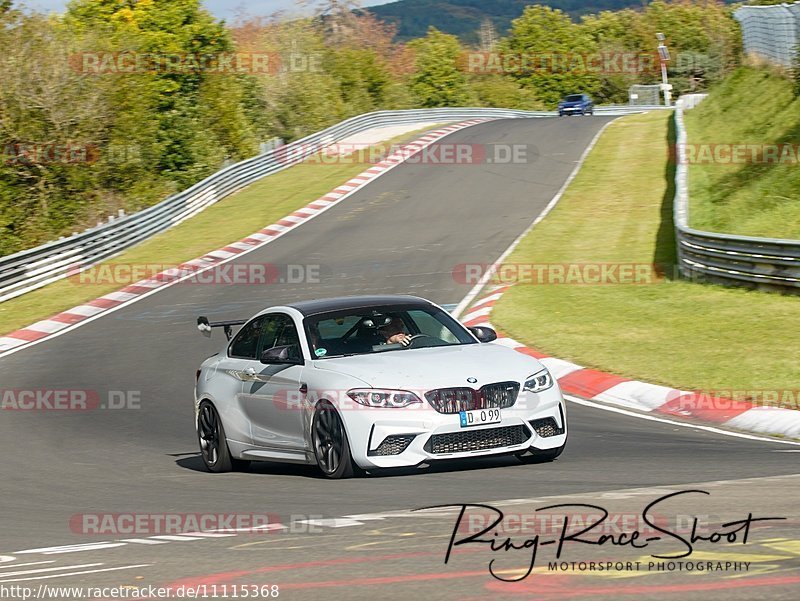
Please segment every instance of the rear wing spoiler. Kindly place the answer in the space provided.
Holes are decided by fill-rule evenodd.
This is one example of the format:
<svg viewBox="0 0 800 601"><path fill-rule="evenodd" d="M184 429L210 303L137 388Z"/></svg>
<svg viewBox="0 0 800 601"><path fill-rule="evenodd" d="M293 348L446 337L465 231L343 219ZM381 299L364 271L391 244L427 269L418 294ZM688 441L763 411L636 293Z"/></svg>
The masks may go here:
<svg viewBox="0 0 800 601"><path fill-rule="evenodd" d="M211 338L212 328L222 327L228 340L231 340L233 333L232 328L236 326L240 326L246 323L248 320L235 320L216 322L209 322L208 318L204 316L199 316L197 319L197 326L199 331L205 336Z"/></svg>

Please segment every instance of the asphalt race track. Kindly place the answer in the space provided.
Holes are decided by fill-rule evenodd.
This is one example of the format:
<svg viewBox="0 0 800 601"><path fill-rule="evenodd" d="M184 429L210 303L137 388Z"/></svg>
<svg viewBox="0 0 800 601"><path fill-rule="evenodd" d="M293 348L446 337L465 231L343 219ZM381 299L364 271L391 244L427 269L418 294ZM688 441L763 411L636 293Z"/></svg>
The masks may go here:
<svg viewBox="0 0 800 601"><path fill-rule="evenodd" d="M249 473L213 475L202 470L193 423L192 389L197 365L222 345L222 335L206 341L194 328L197 315L245 319L263 307L291 300L359 293L412 293L446 304L459 302L472 287L452 275L457 264L493 262L545 207L608 117L494 121L462 130L444 139L442 143L527 144L529 160L524 164L401 165L315 219L236 262L320 265L320 283L224 286L176 285L57 338L0 359L0 381L4 389L87 389L104 397L119 390L141 403L138 407L80 412L4 411L0 414L2 516L0 520L0 585L55 586L278 585L284 599L398 599L416 595L431 599L708 599L795 598L800 584L800 479L797 468L799 447L732 437L570 404L570 440L565 454L552 464L522 466L512 458L443 465L404 474L339 481L324 481L312 468L261 463ZM488 563L496 556L495 573L510 580L524 574L530 561L529 550L492 553L483 545L463 545L443 564L458 511L410 513L406 510L435 505L493 502L509 515L531 515L536 508L555 503L593 503L634 522L648 503L672 490L706 489L662 504L663 515L704 515L710 530L748 515L789 519L752 524L747 545L698 543L691 560L751 563L748 570L696 571L546 571L555 549L543 546L533 575L514 584L490 576ZM178 536L98 536L75 529L84 513L147 514L271 514L288 528L260 534ZM564 551L562 561L650 561L649 552L671 554L686 549L675 539L656 549L571 544ZM22 551L87 543L96 546L44 551Z"/></svg>

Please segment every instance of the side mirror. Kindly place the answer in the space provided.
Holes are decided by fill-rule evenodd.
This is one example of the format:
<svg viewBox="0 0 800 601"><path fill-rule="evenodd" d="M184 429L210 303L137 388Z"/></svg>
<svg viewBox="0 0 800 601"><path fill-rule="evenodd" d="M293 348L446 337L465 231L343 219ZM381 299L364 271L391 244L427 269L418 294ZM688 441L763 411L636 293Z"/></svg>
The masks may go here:
<svg viewBox="0 0 800 601"><path fill-rule="evenodd" d="M491 328L482 326L478 326L469 328L470 332L482 343L486 343L491 342L497 339L497 335L495 331Z"/></svg>
<svg viewBox="0 0 800 601"><path fill-rule="evenodd" d="M304 361L302 357L292 356L292 350L298 347L295 345L287 345L285 346L277 346L263 351L260 357L260 361L262 364L273 365L279 365L283 364L288 365L303 365Z"/></svg>

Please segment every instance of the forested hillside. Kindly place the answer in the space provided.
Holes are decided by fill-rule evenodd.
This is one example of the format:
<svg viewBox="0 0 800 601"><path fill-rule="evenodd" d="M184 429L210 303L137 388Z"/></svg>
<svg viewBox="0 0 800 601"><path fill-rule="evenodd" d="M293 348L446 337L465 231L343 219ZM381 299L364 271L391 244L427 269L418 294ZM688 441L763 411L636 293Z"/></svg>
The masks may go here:
<svg viewBox="0 0 800 601"><path fill-rule="evenodd" d="M465 43L479 43L479 28L486 19L490 20L498 34L505 35L511 25L511 21L521 15L525 6L533 4L532 0L401 0L368 9L381 19L396 26L398 40L406 40L423 36L430 26L458 36ZM604 11L615 11L627 8L641 8L648 0L543 0L535 3L562 10L576 21L583 15L594 14ZM730 4L734 0L727 0Z"/></svg>

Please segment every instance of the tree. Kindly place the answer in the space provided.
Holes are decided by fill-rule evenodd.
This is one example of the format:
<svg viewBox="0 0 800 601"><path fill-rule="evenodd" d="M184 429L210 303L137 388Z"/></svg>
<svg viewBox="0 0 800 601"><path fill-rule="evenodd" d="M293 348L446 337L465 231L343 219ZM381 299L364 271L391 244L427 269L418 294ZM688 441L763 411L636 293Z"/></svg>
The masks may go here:
<svg viewBox="0 0 800 601"><path fill-rule="evenodd" d="M624 103L628 102L629 88L635 84L655 83L660 76L660 65L657 59L655 43L644 44L641 32L641 13L627 9L619 11L604 11L598 14L584 17L580 26L590 37L596 46L599 57L609 57L608 63L612 68L601 70L598 74L600 85L597 94L601 102ZM622 65L630 65L629 69Z"/></svg>
<svg viewBox="0 0 800 601"><path fill-rule="evenodd" d="M531 89L520 86L514 79L497 74L474 77L470 85L477 98L477 104L480 106L500 108L509 108L523 110L544 110L545 106L536 96Z"/></svg>
<svg viewBox="0 0 800 601"><path fill-rule="evenodd" d="M546 104L553 106L567 94L578 92L593 94L601 88L599 78L589 66L596 56L597 47L586 30L571 21L564 12L547 7L535 5L526 7L522 15L513 21L510 36L500 43L499 50L505 57L504 64L513 65L510 75L516 79L525 87L530 89Z"/></svg>
<svg viewBox="0 0 800 601"><path fill-rule="evenodd" d="M415 52L414 71L410 79L410 89L421 107L431 107L463 106L471 103L475 100L469 88L465 74L459 69L458 62L462 54L462 49L456 36L445 34L434 28L430 28L426 37L409 42L409 47Z"/></svg>
<svg viewBox="0 0 800 601"><path fill-rule="evenodd" d="M150 93L145 96L151 103L148 119L155 119L158 125L155 139L163 151L155 156L158 172L166 175L181 186L190 185L219 166L224 158L240 159L256 152L255 138L249 128L242 104L242 77L231 73L210 74L202 70L187 69L181 72L172 71L137 74L129 77L145 80ZM77 31L107 31L116 49L163 56L174 55L184 57L217 56L234 51L234 46L229 32L202 7L200 0L72 0L64 21ZM129 75L113 75L122 81Z"/></svg>
<svg viewBox="0 0 800 601"><path fill-rule="evenodd" d="M0 32L0 45L5 50L0 56L0 136L4 158L0 162L0 211L4 225L0 252L13 252L22 246L48 241L85 214L81 191L93 187L99 176L89 165L88 149L97 147L107 136L106 124L111 116L108 82L95 81L89 76L76 72L70 65L70 56L78 47L76 40L53 19L34 14L29 16L10 11Z"/></svg>
<svg viewBox="0 0 800 601"><path fill-rule="evenodd" d="M315 15L327 42L334 45L342 44L351 38L357 28L358 14L361 4L361 0L300 0L299 4L315 8Z"/></svg>
<svg viewBox="0 0 800 601"><path fill-rule="evenodd" d="M667 37L666 42L670 49L672 59L668 65L671 80L677 93L693 90L698 87L705 87L725 77L738 64L741 54L741 34L738 23L732 18L732 8L716 1L704 0L690 0L676 1L654 0L640 15L637 31L641 38L641 47L651 49L655 43L656 32L663 32Z"/></svg>
<svg viewBox="0 0 800 601"><path fill-rule="evenodd" d="M0 254L16 251L92 225L121 208L130 211L146 207L218 170L226 159L250 156L256 151L251 90L243 76L209 74L203 71L118 73L92 73L85 67L100 56L113 58L119 51L190 56L232 51L234 47L226 29L201 7L199 0L74 0L63 17L8 10L9 2L0 3L0 134L6 160L0 162ZM28 157L16 152L26 148L53 154L70 148L76 157Z"/></svg>

